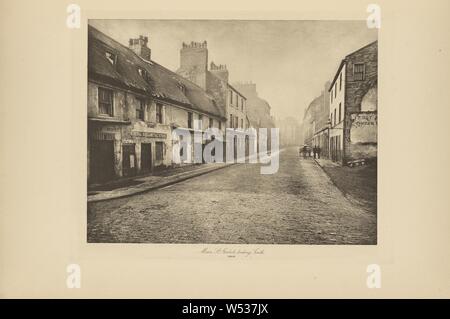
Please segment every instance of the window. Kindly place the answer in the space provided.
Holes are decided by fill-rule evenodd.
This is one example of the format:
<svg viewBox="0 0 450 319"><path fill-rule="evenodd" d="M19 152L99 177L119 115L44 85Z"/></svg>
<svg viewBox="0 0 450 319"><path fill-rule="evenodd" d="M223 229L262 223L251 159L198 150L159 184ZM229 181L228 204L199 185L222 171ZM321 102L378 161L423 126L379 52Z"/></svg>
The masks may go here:
<svg viewBox="0 0 450 319"><path fill-rule="evenodd" d="M341 92L342 86L342 72L339 77L339 89Z"/></svg>
<svg viewBox="0 0 450 319"><path fill-rule="evenodd" d="M108 61L113 65L115 65L117 60L116 59L116 55L110 52L105 52L105 55Z"/></svg>
<svg viewBox="0 0 450 319"><path fill-rule="evenodd" d="M354 79L355 81L360 80L364 80L365 71L365 67L364 63L355 63L353 69L353 73Z"/></svg>
<svg viewBox="0 0 450 319"><path fill-rule="evenodd" d="M164 142L156 142L155 145L155 150L156 160L163 160L164 158Z"/></svg>
<svg viewBox="0 0 450 319"><path fill-rule="evenodd" d="M334 109L334 125L336 125L336 109Z"/></svg>
<svg viewBox="0 0 450 319"><path fill-rule="evenodd" d="M99 109L99 113L105 115L113 116L113 91L108 89L102 88L98 88L98 93Z"/></svg>
<svg viewBox="0 0 450 319"><path fill-rule="evenodd" d="M333 115L334 114L330 113L330 124L333 125Z"/></svg>
<svg viewBox="0 0 450 319"><path fill-rule="evenodd" d="M157 123L161 123L162 125L163 121L163 105L158 103L156 105L156 121Z"/></svg>
<svg viewBox="0 0 450 319"><path fill-rule="evenodd" d="M241 102L241 110L244 111L244 100L242 97Z"/></svg>
<svg viewBox="0 0 450 319"><path fill-rule="evenodd" d="M136 119L145 120L145 100L143 99L138 99L138 104L136 106Z"/></svg>
<svg viewBox="0 0 450 319"><path fill-rule="evenodd" d="M234 115L230 114L230 122L229 127L232 128L234 127L233 116Z"/></svg>
<svg viewBox="0 0 450 319"><path fill-rule="evenodd" d="M234 104L233 103L233 91L230 91L230 105Z"/></svg>
<svg viewBox="0 0 450 319"><path fill-rule="evenodd" d="M199 113L198 118L199 123L198 121L198 127L197 129L201 130L203 126L203 115L200 114Z"/></svg>
<svg viewBox="0 0 450 319"><path fill-rule="evenodd" d="M138 72L143 79L147 81L149 81L149 77L148 73L145 69L139 68L138 67Z"/></svg>
<svg viewBox="0 0 450 319"><path fill-rule="evenodd" d="M192 112L188 112L188 128L192 128L193 116Z"/></svg>
<svg viewBox="0 0 450 319"><path fill-rule="evenodd" d="M213 126L213 119L211 118L209 118L209 128L212 128Z"/></svg>
<svg viewBox="0 0 450 319"><path fill-rule="evenodd" d="M333 90L331 90L330 99L331 99L331 103L333 103Z"/></svg>
<svg viewBox="0 0 450 319"><path fill-rule="evenodd" d="M243 119L241 119L241 128L244 128Z"/></svg>
<svg viewBox="0 0 450 319"><path fill-rule="evenodd" d="M342 119L341 118L341 103L339 103L339 123Z"/></svg>
<svg viewBox="0 0 450 319"><path fill-rule="evenodd" d="M337 93L337 82L335 83L334 94L335 94L334 96L336 99Z"/></svg>
<svg viewBox="0 0 450 319"><path fill-rule="evenodd" d="M222 123L219 119L219 130L223 129L222 128Z"/></svg>
<svg viewBox="0 0 450 319"><path fill-rule="evenodd" d="M186 89L184 85L180 83L178 83L178 85L179 89L183 92L184 95L186 93Z"/></svg>

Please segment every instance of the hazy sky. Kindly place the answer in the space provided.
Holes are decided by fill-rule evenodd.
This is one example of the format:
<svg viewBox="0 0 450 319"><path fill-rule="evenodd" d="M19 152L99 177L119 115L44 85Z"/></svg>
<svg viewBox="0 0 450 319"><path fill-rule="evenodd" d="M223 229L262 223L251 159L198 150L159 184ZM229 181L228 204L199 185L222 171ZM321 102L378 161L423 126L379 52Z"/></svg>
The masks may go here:
<svg viewBox="0 0 450 319"><path fill-rule="evenodd" d="M238 81L251 81L256 83L259 96L267 100L272 108L272 114L278 117L293 116L298 119L302 119L304 110L313 99L319 95L326 81L332 79L341 60L348 54L377 39L377 29L368 29L365 21L296 21L278 20L274 21L216 20L89 20L90 24L121 43L127 46L129 38L145 35L149 37L149 46L152 51L152 59L167 68L174 71L179 67L179 51L183 42L208 40L209 64L212 60L217 64L226 64L229 71L231 83Z"/></svg>

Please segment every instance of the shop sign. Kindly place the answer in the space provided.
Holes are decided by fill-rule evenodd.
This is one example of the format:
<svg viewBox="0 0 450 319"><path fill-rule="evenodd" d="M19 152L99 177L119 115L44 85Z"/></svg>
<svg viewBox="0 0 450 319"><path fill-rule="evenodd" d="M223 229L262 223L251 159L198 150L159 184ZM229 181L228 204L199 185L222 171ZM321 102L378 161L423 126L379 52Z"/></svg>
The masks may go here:
<svg viewBox="0 0 450 319"><path fill-rule="evenodd" d="M163 133L149 132L136 131L132 131L131 134L134 137L140 137L153 138L157 138L166 139L167 135L168 134Z"/></svg>

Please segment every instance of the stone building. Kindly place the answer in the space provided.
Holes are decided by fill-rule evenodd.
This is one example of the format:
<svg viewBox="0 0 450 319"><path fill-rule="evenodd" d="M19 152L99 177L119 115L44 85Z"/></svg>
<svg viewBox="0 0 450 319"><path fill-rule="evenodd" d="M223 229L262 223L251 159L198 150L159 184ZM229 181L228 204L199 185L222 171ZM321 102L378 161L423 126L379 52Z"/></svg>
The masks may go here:
<svg viewBox="0 0 450 319"><path fill-rule="evenodd" d="M163 67L151 59L151 50L148 46L148 38L143 36L129 41L129 47L122 45L89 25L88 38L88 167L88 184L102 183L117 178L149 173L157 168L173 166L173 147L180 142L172 139L172 131L176 128L185 128L191 132L209 127L224 129L227 118L224 109L218 106L214 98L198 85ZM202 125L194 127L194 120L199 120Z"/></svg>
<svg viewBox="0 0 450 319"><path fill-rule="evenodd" d="M331 83L327 82L324 87L324 89L319 96L314 99L308 106L304 113L302 129L303 131L303 143L312 147L316 147L320 148L321 157L329 157L329 117L328 117L330 105L329 100L328 89Z"/></svg>
<svg viewBox="0 0 450 319"><path fill-rule="evenodd" d="M199 42L183 43L180 52L180 66L176 73L195 83L211 95L221 109L225 110L225 115L227 119L226 127L230 128L243 129L247 128L246 122L247 112L247 105L246 97L239 91L229 83L229 73L226 65L217 65L213 62L211 62L208 70L208 54L207 41Z"/></svg>
<svg viewBox="0 0 450 319"><path fill-rule="evenodd" d="M275 128L275 122L273 117L271 114L271 107L269 103L258 95L256 88L256 84L251 82L243 83L245 82L237 82L232 85L247 98L247 114L249 121L249 126L256 129L263 128L267 128L267 146L269 150L271 147L271 133L270 128Z"/></svg>
<svg viewBox="0 0 450 319"><path fill-rule="evenodd" d="M301 127L297 119L293 117L287 117L283 118L278 118L276 121L276 125L280 130L280 145L285 147L288 146L299 146L302 142L301 138L302 134L301 131Z"/></svg>
<svg viewBox="0 0 450 319"><path fill-rule="evenodd" d="M354 161L372 159L377 157L377 71L378 43L375 41L348 55L342 60L332 81L329 90L330 111L329 115L330 121L330 143L330 156L332 160L345 164L350 164Z"/></svg>
<svg viewBox="0 0 450 319"><path fill-rule="evenodd" d="M271 115L271 107L269 103L258 95L256 88L256 84L251 82L245 83L241 82L237 82L232 85L247 98L247 114L251 123L252 127L257 128L273 128L275 124Z"/></svg>
<svg viewBox="0 0 450 319"><path fill-rule="evenodd" d="M208 50L206 41L200 42L193 42L187 43L183 42L180 51L180 66L176 73L195 83L211 95L219 108L224 111L226 119L226 128L231 128L236 129L236 134L232 139L235 158L239 157L237 150L243 148L248 155L249 149L249 140L244 131L245 129L249 128L249 123L247 120L247 99L243 94L229 83L229 72L226 65L218 64L217 66L214 62L210 62L208 70ZM226 154L227 143L227 139L224 135L224 154Z"/></svg>

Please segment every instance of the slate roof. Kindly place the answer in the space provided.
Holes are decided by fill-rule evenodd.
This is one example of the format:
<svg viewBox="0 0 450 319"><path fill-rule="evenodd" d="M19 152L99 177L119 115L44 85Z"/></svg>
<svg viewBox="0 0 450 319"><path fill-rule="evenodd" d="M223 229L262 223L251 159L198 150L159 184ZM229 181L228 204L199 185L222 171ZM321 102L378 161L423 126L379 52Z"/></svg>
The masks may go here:
<svg viewBox="0 0 450 319"><path fill-rule="evenodd" d="M377 40L375 41L374 41L349 54L342 60L341 61L337 70L329 87L328 90L330 92L334 85L340 73L343 66L348 60L348 58L355 54L356 53L367 48L371 46L377 46L378 44L378 40Z"/></svg>
<svg viewBox="0 0 450 319"><path fill-rule="evenodd" d="M113 85L158 99L163 100L204 113L219 117L226 120L225 110L219 107L211 96L200 87L186 79L153 61L147 61L143 59L130 49L109 37L92 26L88 26L88 75L89 79L100 81L104 81ZM107 52L114 54L117 62L113 65L106 57ZM139 73L138 68L145 69L149 77L145 80Z"/></svg>

